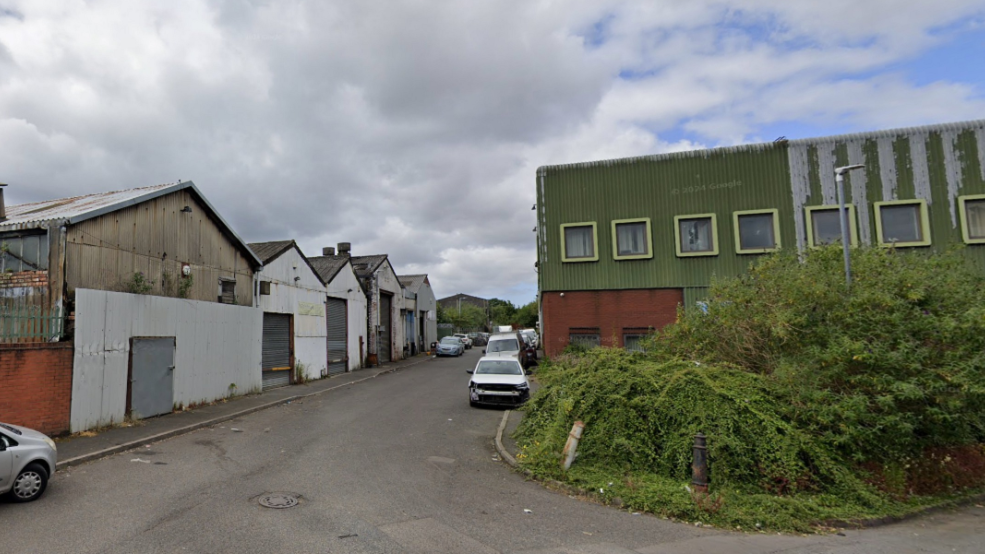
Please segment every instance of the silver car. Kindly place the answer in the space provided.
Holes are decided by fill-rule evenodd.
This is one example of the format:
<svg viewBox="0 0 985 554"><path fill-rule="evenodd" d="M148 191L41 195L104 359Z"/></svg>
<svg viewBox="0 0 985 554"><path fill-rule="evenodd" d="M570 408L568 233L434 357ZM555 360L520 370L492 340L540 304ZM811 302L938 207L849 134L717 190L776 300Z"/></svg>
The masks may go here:
<svg viewBox="0 0 985 554"><path fill-rule="evenodd" d="M23 427L0 422L0 495L8 494L10 499L16 502L27 502L35 500L41 496L45 490L50 477L55 471L57 459L57 451L54 441L42 433Z"/></svg>

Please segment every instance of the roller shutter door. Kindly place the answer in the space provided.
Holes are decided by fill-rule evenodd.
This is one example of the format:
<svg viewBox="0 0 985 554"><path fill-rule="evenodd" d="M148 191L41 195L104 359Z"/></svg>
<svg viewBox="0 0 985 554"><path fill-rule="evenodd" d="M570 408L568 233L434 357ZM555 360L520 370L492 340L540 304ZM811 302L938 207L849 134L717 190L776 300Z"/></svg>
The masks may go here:
<svg viewBox="0 0 985 554"><path fill-rule="evenodd" d="M291 374L290 360L291 356L291 344L290 329L291 315L285 314L264 313L263 320L262 363L263 390L289 385Z"/></svg>
<svg viewBox="0 0 985 554"><path fill-rule="evenodd" d="M347 334L346 301L337 299L328 299L326 303L328 369L329 375L337 375L345 372L347 367Z"/></svg>

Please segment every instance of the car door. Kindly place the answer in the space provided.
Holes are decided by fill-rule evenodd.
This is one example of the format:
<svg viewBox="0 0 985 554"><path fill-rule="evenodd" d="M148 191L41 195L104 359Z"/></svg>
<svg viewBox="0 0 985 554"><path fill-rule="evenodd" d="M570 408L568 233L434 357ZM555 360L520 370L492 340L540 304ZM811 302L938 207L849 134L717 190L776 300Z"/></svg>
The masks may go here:
<svg viewBox="0 0 985 554"><path fill-rule="evenodd" d="M13 443L7 439L5 435L0 434L0 492L5 492L10 488L14 476L11 475L13 454L12 454L10 446Z"/></svg>

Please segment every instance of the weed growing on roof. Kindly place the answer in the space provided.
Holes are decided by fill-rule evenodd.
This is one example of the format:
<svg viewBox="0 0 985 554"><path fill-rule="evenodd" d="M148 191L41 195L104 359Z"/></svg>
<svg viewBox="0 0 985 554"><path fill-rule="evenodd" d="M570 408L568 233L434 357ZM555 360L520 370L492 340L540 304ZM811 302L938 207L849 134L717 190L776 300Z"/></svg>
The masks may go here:
<svg viewBox="0 0 985 554"><path fill-rule="evenodd" d="M806 252L802 261L791 255L770 255L743 277L716 282L710 290L707 313L696 310L682 313L678 322L649 341L646 355L607 348L561 355L538 369L539 388L516 434L524 466L540 476L561 479L658 514L730 527L805 530L824 520L897 515L985 485L985 370L985 305L983 281L955 254L927 256L882 249L857 249L853 254L854 284L846 292L840 248ZM693 435L707 435L712 498L688 491ZM575 419L586 423L575 466L566 475L560 468L561 450Z"/></svg>

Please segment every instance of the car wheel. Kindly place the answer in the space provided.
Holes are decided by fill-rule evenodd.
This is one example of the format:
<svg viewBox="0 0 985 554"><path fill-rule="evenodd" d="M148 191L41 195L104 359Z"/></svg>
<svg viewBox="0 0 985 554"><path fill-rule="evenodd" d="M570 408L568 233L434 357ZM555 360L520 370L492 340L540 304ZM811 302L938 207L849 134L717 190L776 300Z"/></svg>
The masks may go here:
<svg viewBox="0 0 985 554"><path fill-rule="evenodd" d="M470 407L474 407L472 408L478 407L478 404L475 402L470 400L469 405L470 403Z"/></svg>
<svg viewBox="0 0 985 554"><path fill-rule="evenodd" d="M14 480L10 495L13 501L18 502L29 502L35 500L40 497L45 490L48 482L48 473L41 464L33 463L27 465L17 476Z"/></svg>

